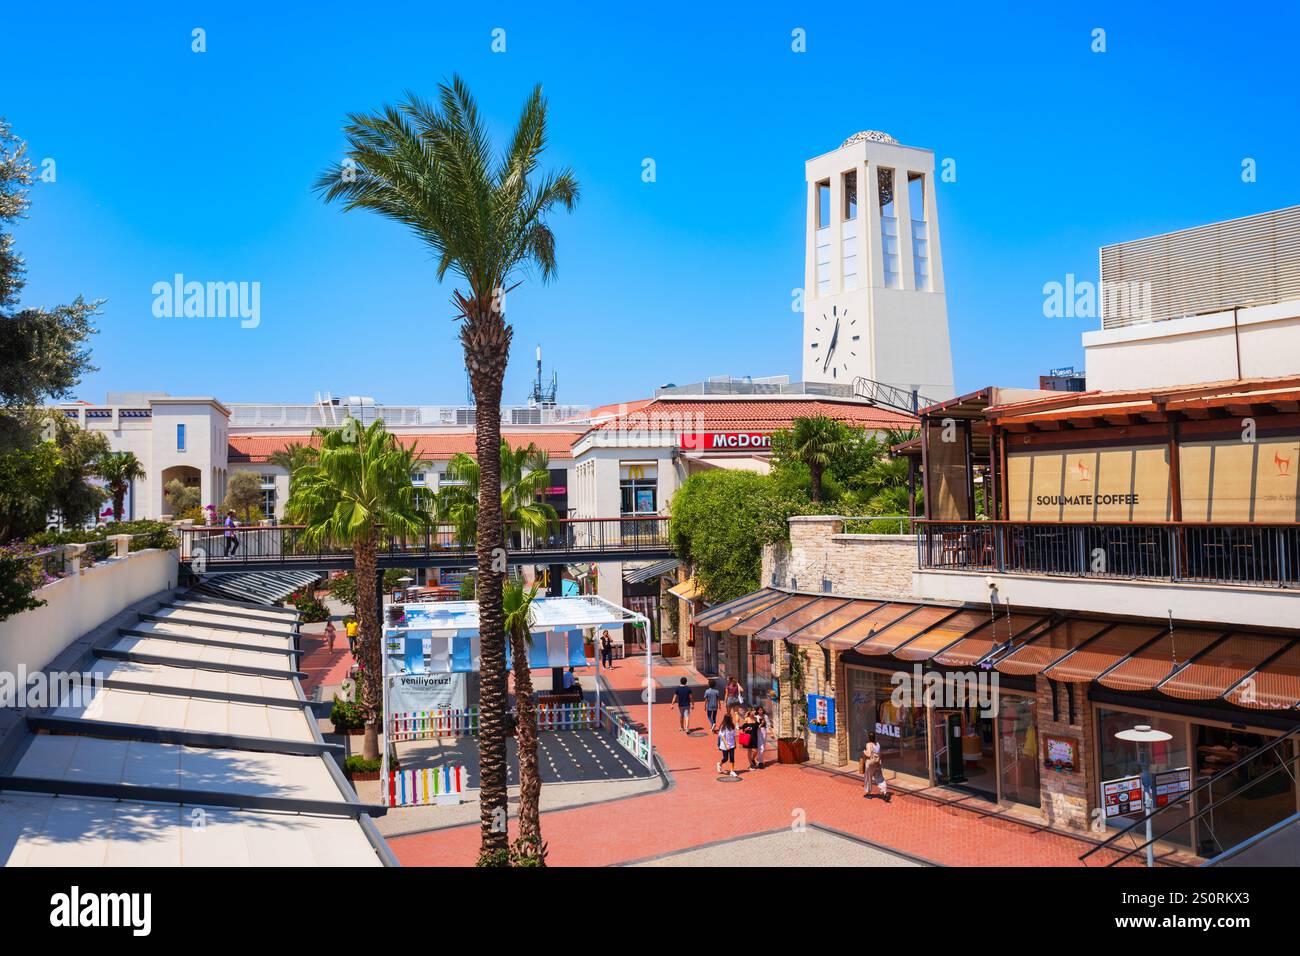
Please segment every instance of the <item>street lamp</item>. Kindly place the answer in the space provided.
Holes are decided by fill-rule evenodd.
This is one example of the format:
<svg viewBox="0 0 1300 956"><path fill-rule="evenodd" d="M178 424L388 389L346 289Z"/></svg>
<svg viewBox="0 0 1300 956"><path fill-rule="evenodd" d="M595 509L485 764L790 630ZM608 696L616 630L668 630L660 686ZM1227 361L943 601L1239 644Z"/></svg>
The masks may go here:
<svg viewBox="0 0 1300 956"><path fill-rule="evenodd" d="M1172 735L1163 731L1153 729L1150 725L1140 724L1128 730L1120 731L1115 734L1116 738L1122 741L1136 743L1138 748L1138 758L1142 783L1143 805L1145 813L1146 859L1148 868L1154 866L1151 813L1152 809L1152 792L1154 788L1150 764L1150 744L1157 742L1166 742L1172 739Z"/></svg>

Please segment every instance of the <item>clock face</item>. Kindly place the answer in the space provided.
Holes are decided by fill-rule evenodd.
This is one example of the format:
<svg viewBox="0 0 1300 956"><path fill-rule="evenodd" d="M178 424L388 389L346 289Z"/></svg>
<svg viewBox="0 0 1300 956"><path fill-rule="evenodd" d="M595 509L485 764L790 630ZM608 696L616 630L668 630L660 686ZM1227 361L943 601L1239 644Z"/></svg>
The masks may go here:
<svg viewBox="0 0 1300 956"><path fill-rule="evenodd" d="M856 362L860 337L855 318L850 317L847 309L840 310L837 305L833 305L829 312L824 312L814 323L808 346L813 367L833 380L852 382L851 366Z"/></svg>

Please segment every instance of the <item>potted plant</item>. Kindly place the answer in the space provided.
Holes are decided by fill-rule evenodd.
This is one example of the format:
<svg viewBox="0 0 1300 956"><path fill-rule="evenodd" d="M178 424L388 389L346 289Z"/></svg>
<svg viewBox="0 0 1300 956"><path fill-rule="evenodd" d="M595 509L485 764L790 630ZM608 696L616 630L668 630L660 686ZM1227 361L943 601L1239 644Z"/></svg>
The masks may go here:
<svg viewBox="0 0 1300 956"><path fill-rule="evenodd" d="M778 737L778 762L784 764L801 763L807 761L807 750L805 738L807 722L806 693L804 689L804 679L805 651L786 642L786 650L789 658L791 714L798 730L798 736Z"/></svg>

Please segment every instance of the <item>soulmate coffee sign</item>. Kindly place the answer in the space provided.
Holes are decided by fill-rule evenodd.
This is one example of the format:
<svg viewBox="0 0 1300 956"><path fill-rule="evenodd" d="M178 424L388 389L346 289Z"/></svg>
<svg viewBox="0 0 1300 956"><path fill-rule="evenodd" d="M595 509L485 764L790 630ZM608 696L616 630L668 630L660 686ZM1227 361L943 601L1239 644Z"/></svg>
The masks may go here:
<svg viewBox="0 0 1300 956"><path fill-rule="evenodd" d="M680 434L680 447L684 450L707 451L756 451L765 453L770 452L771 440L770 434L755 432L715 432L711 433L688 432Z"/></svg>

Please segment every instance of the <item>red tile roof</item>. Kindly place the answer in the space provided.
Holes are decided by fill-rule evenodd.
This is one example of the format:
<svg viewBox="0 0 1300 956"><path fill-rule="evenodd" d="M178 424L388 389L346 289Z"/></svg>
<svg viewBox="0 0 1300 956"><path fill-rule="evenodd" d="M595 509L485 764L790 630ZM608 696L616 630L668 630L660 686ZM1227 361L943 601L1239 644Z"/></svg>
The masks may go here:
<svg viewBox="0 0 1300 956"><path fill-rule="evenodd" d="M397 438L405 447L414 447L415 453L423 459L433 461L449 460L456 453L475 454L475 437L473 431L441 434L398 434ZM246 435L230 435L228 442L228 461L237 463L246 462L250 463L265 462L274 452L285 449L292 443L313 444L312 436L299 434L270 436ZM545 432L507 432L504 436L511 446L517 448L530 442L554 459L571 458L571 445L581 433L577 431L549 431Z"/></svg>
<svg viewBox="0 0 1300 956"><path fill-rule="evenodd" d="M824 399L770 400L669 400L657 399L595 426L593 430L622 429L678 430L685 428L713 431L737 430L770 431L791 427L793 420L802 417L824 416L867 429L906 428L914 427L918 420L911 415L859 402Z"/></svg>

